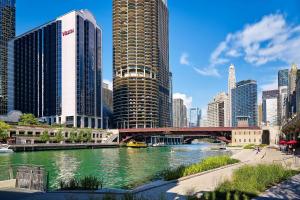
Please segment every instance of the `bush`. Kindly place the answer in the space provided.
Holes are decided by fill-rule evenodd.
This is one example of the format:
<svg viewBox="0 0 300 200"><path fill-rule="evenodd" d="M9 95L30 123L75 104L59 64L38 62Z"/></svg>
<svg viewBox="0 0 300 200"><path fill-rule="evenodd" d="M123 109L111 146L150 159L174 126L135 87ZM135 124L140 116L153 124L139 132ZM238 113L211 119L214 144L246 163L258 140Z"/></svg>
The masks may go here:
<svg viewBox="0 0 300 200"><path fill-rule="evenodd" d="M217 168L223 166L236 163L240 161L231 158L228 156L215 156L213 157L206 158L201 161L201 162L194 164L186 166L183 165L178 167L174 169L169 169L162 171L162 175L165 180L173 180L182 177L198 173Z"/></svg>
<svg viewBox="0 0 300 200"><path fill-rule="evenodd" d="M29 113L26 113L20 116L20 120L18 124L21 125L27 126L28 125L39 125L39 121L38 120L33 114Z"/></svg>
<svg viewBox="0 0 300 200"><path fill-rule="evenodd" d="M63 190L93 190L102 189L103 183L103 182L96 177L92 176L86 176L85 178L79 179L73 178L67 182L61 181L60 182L60 189Z"/></svg>
<svg viewBox="0 0 300 200"><path fill-rule="evenodd" d="M43 131L42 135L40 136L39 140L44 143L50 140L50 135L49 137L48 131Z"/></svg>
<svg viewBox="0 0 300 200"><path fill-rule="evenodd" d="M284 169L281 165L274 165L276 164L269 165L262 164L255 166L244 166L233 172L232 181L226 181L219 186L214 192L208 192L203 195L202 199L208 200L215 199L214 196L218 199L250 199L258 195L259 193L264 191L270 187L282 181L287 179L296 174L294 171Z"/></svg>

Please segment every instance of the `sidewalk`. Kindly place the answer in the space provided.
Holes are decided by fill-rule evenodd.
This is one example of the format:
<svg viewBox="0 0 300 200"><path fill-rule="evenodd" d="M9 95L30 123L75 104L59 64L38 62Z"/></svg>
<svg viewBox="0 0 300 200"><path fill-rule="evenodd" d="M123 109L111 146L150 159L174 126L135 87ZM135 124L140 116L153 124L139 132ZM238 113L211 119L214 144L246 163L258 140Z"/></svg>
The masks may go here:
<svg viewBox="0 0 300 200"><path fill-rule="evenodd" d="M300 199L300 174L299 174L293 177L289 180L283 182L278 185L271 188L264 193L258 197L253 200L263 200L267 199L270 200L289 199Z"/></svg>

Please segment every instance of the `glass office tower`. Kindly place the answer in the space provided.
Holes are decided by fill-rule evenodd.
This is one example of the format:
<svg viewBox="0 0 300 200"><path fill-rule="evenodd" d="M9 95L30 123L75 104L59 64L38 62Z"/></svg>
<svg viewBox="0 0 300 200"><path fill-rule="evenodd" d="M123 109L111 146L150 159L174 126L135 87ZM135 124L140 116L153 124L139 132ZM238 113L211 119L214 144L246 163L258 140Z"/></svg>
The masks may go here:
<svg viewBox="0 0 300 200"><path fill-rule="evenodd" d="M13 38L15 37L15 0L0 0L0 115L6 114L8 111L8 57L8 41Z"/></svg>
<svg viewBox="0 0 300 200"><path fill-rule="evenodd" d="M86 10L79 11L73 11L62 16L53 21L32 30L17 37L10 42L10 58L9 71L11 71L13 82L13 92L10 92L9 101L13 103L13 108L24 113L32 113L46 122L50 124L56 123L61 124L65 124L70 127L79 127L102 128L102 90L101 39L102 37L101 30L92 14Z"/></svg>
<svg viewBox="0 0 300 200"><path fill-rule="evenodd" d="M115 125L119 128L140 128L163 127L171 126L170 109L170 95L169 52L168 8L166 0L113 0L113 61L114 111Z"/></svg>
<svg viewBox="0 0 300 200"><path fill-rule="evenodd" d="M245 80L237 83L236 84L236 88L232 89L232 117L233 127L237 127L238 125L238 121L241 120L246 120L248 125L251 127L252 126L257 126L257 84L255 80Z"/></svg>

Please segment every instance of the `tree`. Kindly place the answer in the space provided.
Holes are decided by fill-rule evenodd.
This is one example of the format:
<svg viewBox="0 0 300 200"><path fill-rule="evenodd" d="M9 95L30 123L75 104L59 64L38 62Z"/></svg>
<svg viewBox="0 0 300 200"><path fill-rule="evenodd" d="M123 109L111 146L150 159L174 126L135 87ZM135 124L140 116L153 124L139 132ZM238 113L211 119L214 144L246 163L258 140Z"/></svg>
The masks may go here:
<svg viewBox="0 0 300 200"><path fill-rule="evenodd" d="M85 141L90 142L92 139L92 134L91 130L87 130L85 134Z"/></svg>
<svg viewBox="0 0 300 200"><path fill-rule="evenodd" d="M82 129L77 136L77 142L83 142L84 140L84 132Z"/></svg>
<svg viewBox="0 0 300 200"><path fill-rule="evenodd" d="M69 140L73 143L76 141L77 137L75 131L72 130L70 133L70 136Z"/></svg>
<svg viewBox="0 0 300 200"><path fill-rule="evenodd" d="M6 141L8 137L8 129L10 129L10 125L9 125L6 123L2 121L0 121L0 140L2 141Z"/></svg>
<svg viewBox="0 0 300 200"><path fill-rule="evenodd" d="M62 130L58 130L56 134L55 140L57 141L55 142L59 142L58 143L64 140L64 137L62 133Z"/></svg>
<svg viewBox="0 0 300 200"><path fill-rule="evenodd" d="M40 139L42 142L46 142L49 141L50 137L48 133L48 131L43 131L42 136L41 134Z"/></svg>
<svg viewBox="0 0 300 200"><path fill-rule="evenodd" d="M29 113L21 115L19 123L19 125L38 125L39 123L38 119L32 114Z"/></svg>

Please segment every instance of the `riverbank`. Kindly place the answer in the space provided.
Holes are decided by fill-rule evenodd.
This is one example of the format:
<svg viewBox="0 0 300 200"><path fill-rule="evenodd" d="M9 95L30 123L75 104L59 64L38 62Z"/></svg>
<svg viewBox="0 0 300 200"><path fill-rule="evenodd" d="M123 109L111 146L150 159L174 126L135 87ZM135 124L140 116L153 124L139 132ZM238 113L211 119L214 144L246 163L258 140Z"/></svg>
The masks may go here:
<svg viewBox="0 0 300 200"><path fill-rule="evenodd" d="M10 145L10 149L11 149L15 152L40 151L59 150L65 150L84 149L89 149L108 148L117 148L120 146L117 144L113 144L93 143L62 143L64 144L56 143L50 143L48 144L24 144L14 145Z"/></svg>
<svg viewBox="0 0 300 200"><path fill-rule="evenodd" d="M105 189L92 192L82 191L74 191L66 192L60 191L33 195L27 200L50 199L60 200L79 199L101 199L106 196L110 195L119 199L129 193L139 198L145 197L144 199L158 200L162 199L186 199L186 196L191 195L196 195L205 191L211 191L215 190L217 186L227 180L230 180L234 171L244 165L256 165L261 163L268 164L275 163L285 165L290 168L299 168L299 158L296 158L296 162L291 165L288 164L289 160L294 161L292 155L286 155L274 149L265 148L259 153L253 150L246 149L240 150L236 150L232 158L241 160L241 162L232 165L224 166L219 168L196 174L171 181L155 181L145 185L136 188L132 190L125 190Z"/></svg>

